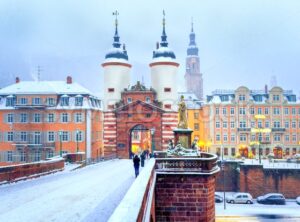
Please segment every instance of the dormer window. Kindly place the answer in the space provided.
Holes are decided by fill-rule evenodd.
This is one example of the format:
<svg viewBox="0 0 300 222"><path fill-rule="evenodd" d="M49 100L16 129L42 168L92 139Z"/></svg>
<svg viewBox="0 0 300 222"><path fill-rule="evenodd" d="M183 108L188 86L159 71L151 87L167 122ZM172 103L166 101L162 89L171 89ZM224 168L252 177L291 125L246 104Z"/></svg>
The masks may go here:
<svg viewBox="0 0 300 222"><path fill-rule="evenodd" d="M61 95L61 106L69 106L69 97L67 95L63 95L62 97Z"/></svg>
<svg viewBox="0 0 300 222"><path fill-rule="evenodd" d="M22 105L27 105L28 101L28 99L26 98L20 98L19 100L19 104Z"/></svg>
<svg viewBox="0 0 300 222"><path fill-rule="evenodd" d="M132 102L132 98L130 97L127 98L127 103L131 103Z"/></svg>
<svg viewBox="0 0 300 222"><path fill-rule="evenodd" d="M83 97L81 95L77 95L75 98L75 106L82 106L83 104Z"/></svg>
<svg viewBox="0 0 300 222"><path fill-rule="evenodd" d="M6 100L6 106L11 107L9 106L14 106L15 104L15 97L11 95L7 97Z"/></svg>
<svg viewBox="0 0 300 222"><path fill-rule="evenodd" d="M279 101L280 100L280 96L278 95L273 95L273 101Z"/></svg>
<svg viewBox="0 0 300 222"><path fill-rule="evenodd" d="M47 98L47 105L50 106L54 106L55 104L55 99L53 98Z"/></svg>
<svg viewBox="0 0 300 222"><path fill-rule="evenodd" d="M148 95L146 98L146 103L150 103L151 101L150 97Z"/></svg>
<svg viewBox="0 0 300 222"><path fill-rule="evenodd" d="M246 99L245 95L241 95L243 94L239 95L239 101L245 101Z"/></svg>
<svg viewBox="0 0 300 222"><path fill-rule="evenodd" d="M35 98L32 98L32 104L35 105L41 105L41 98L37 97L33 97Z"/></svg>

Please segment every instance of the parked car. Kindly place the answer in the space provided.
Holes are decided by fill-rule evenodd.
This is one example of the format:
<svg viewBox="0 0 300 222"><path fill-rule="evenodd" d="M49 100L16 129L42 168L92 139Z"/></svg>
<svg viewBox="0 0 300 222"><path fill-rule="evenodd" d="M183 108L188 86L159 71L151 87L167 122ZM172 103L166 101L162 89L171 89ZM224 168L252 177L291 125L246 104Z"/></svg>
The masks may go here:
<svg viewBox="0 0 300 222"><path fill-rule="evenodd" d="M300 206L300 197L299 195L296 199L297 204L299 204Z"/></svg>
<svg viewBox="0 0 300 222"><path fill-rule="evenodd" d="M231 203L242 203L251 204L253 203L253 199L251 195L252 194L246 193L237 193L233 195L226 198L226 202Z"/></svg>
<svg viewBox="0 0 300 222"><path fill-rule="evenodd" d="M284 205L285 203L285 198L282 194L278 193L270 193L263 196L259 196L257 199L257 202L261 204L273 204Z"/></svg>
<svg viewBox="0 0 300 222"><path fill-rule="evenodd" d="M216 193L215 194L215 202L218 203L224 202L223 201L223 199L221 195Z"/></svg>

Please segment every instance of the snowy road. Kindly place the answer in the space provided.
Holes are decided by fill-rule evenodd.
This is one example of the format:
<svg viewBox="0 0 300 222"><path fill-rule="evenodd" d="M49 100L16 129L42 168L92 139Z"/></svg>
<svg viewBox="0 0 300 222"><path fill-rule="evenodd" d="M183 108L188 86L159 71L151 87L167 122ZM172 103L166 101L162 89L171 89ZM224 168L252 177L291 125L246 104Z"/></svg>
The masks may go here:
<svg viewBox="0 0 300 222"><path fill-rule="evenodd" d="M103 162L73 171L66 171L51 175L46 176L28 181L20 182L15 184L0 186L0 221L11 222L20 221L24 222L49 221L106 221L120 202L135 179L132 162L131 160L114 160Z"/></svg>

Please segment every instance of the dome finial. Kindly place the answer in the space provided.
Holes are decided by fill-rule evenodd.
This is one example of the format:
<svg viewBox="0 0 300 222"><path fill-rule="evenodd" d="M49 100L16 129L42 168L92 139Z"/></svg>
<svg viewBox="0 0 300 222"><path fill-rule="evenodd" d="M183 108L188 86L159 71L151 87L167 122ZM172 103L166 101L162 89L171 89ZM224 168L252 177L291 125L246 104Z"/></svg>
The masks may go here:
<svg viewBox="0 0 300 222"><path fill-rule="evenodd" d="M191 32L194 32L193 27L193 17L191 17Z"/></svg>
<svg viewBox="0 0 300 222"><path fill-rule="evenodd" d="M118 30L118 17L119 13L117 10L111 14L113 14L114 17L115 15L115 30L114 41L113 46L116 48L120 48L121 45L119 41Z"/></svg>
<svg viewBox="0 0 300 222"><path fill-rule="evenodd" d="M162 33L160 46L163 47L168 47L167 36L165 30L165 23L166 25L165 20L165 12L163 9L163 23L162 21L163 27L163 31Z"/></svg>

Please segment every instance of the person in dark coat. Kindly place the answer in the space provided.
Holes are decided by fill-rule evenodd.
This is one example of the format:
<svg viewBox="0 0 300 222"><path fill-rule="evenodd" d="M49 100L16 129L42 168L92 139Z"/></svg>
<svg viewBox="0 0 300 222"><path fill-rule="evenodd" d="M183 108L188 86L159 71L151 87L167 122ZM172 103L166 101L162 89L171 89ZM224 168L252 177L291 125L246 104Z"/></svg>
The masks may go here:
<svg viewBox="0 0 300 222"><path fill-rule="evenodd" d="M144 167L145 160L146 156L146 152L144 150L143 153L141 155L141 167Z"/></svg>
<svg viewBox="0 0 300 222"><path fill-rule="evenodd" d="M140 157L139 159L138 155L135 155L133 159L134 166L135 172L135 173L136 178L139 174L140 161Z"/></svg>

